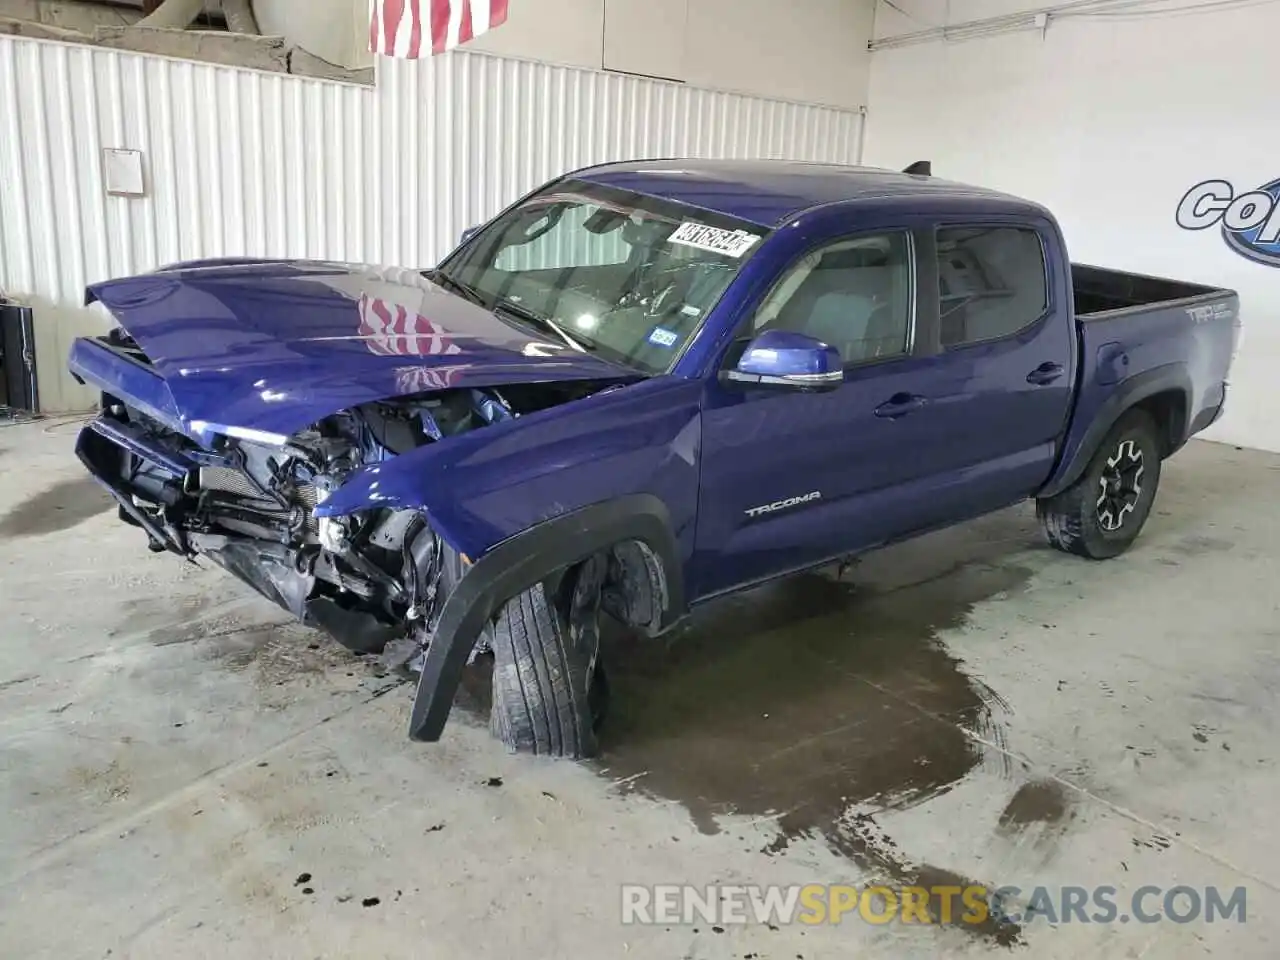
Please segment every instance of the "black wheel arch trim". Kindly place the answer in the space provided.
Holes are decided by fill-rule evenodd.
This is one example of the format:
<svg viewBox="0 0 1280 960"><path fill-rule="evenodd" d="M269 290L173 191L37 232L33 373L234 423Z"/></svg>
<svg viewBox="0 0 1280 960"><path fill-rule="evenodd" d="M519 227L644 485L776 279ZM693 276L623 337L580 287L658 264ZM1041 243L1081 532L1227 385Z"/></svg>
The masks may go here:
<svg viewBox="0 0 1280 960"><path fill-rule="evenodd" d="M409 737L417 741L439 741L455 698L468 657L481 631L503 602L547 578L551 574L621 542L637 539L647 545L662 562L666 591L662 621L665 628L684 615L685 601L680 554L665 503L652 494L634 494L583 507L540 523L500 542L466 570L445 604L425 657L410 718Z"/></svg>
<svg viewBox="0 0 1280 960"><path fill-rule="evenodd" d="M1163 366L1136 375L1120 383L1117 389L1102 405L1068 463L1058 471L1057 476L1036 493L1037 499L1054 496L1072 485L1082 475L1106 436L1123 415L1145 400L1158 394L1174 390L1183 393L1190 423L1192 387L1185 365L1178 363ZM1188 426L1184 425L1182 435L1173 439L1172 449L1177 450L1187 440Z"/></svg>

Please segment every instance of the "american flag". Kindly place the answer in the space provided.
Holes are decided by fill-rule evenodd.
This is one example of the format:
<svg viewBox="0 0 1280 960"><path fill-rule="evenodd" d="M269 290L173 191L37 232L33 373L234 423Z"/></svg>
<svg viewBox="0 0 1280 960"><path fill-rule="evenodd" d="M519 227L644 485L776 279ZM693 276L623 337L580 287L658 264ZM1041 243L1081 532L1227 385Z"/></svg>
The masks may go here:
<svg viewBox="0 0 1280 960"><path fill-rule="evenodd" d="M370 48L372 52L400 58L414 59L452 49L501 24L506 20L508 0L370 0Z"/></svg>
<svg viewBox="0 0 1280 960"><path fill-rule="evenodd" d="M445 330L419 314L412 314L402 305L389 303L381 298L362 295L359 301L359 333L370 351L381 356L452 356L462 351ZM445 389L452 387L466 367L466 363L430 367L399 366L395 371L398 392L406 394Z"/></svg>
<svg viewBox="0 0 1280 960"><path fill-rule="evenodd" d="M396 368L395 373L398 394L411 394L443 390L453 387L460 379L468 365L464 364L457 364L433 368L411 367Z"/></svg>
<svg viewBox="0 0 1280 960"><path fill-rule="evenodd" d="M389 303L381 298L362 295L359 301L359 332L370 351L380 355L403 356L428 356L455 355L461 352L448 331L418 313L411 314L404 305Z"/></svg>

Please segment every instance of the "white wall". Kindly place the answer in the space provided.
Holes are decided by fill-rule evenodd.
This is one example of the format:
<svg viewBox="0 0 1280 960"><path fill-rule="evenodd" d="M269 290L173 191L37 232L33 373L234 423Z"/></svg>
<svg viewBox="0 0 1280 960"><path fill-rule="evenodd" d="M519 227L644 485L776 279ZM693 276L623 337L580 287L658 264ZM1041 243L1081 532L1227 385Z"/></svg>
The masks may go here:
<svg viewBox="0 0 1280 960"><path fill-rule="evenodd" d="M265 35L282 36L311 53L339 66L353 69L369 67L374 56L368 50L369 28L369 0L253 0L253 8L260 31Z"/></svg>
<svg viewBox="0 0 1280 960"><path fill-rule="evenodd" d="M535 59L550 63L600 69L603 65L603 42L606 0L517 0L508 4L508 17L503 25L480 36L467 45L470 50L526 59Z"/></svg>
<svg viewBox="0 0 1280 960"><path fill-rule="evenodd" d="M468 49L556 64L615 70L683 81L703 87L851 108L866 104L869 58L865 43L870 38L875 0L547 0L510 0L507 23L469 43ZM254 0L262 32L281 34L313 53L349 68L369 65L367 0Z"/></svg>
<svg viewBox="0 0 1280 960"><path fill-rule="evenodd" d="M870 57L865 45L871 34L875 0L638 0L511 0L507 24L475 40L475 49L534 59L666 77L708 88L737 91L851 108L865 105Z"/></svg>
<svg viewBox="0 0 1280 960"><path fill-rule="evenodd" d="M1044 202L1059 215L1074 260L1234 287L1241 294L1244 343L1232 373L1228 412L1208 436L1235 443L1280 451L1280 269L1253 263L1229 251L1215 229L1188 233L1175 225L1175 207L1188 188L1204 179L1223 178L1241 192L1280 177L1280 123L1276 122L1275 36L1280 35L1280 5L1158 18L1099 17L1051 21L1044 37L1034 31L972 41L924 44L875 52L873 56L865 162L895 168L917 159L932 159L936 175L1002 189ZM918 19L907 19L881 4L876 31L879 36L907 33L942 21L943 3L898 2ZM1007 12L1008 3L952 1L952 20Z"/></svg>
<svg viewBox="0 0 1280 960"><path fill-rule="evenodd" d="M867 105L870 57L866 48L874 15L874 0L687 0L685 79L689 83L854 108ZM639 4L647 0L627 0Z"/></svg>
<svg viewBox="0 0 1280 960"><path fill-rule="evenodd" d="M522 193L566 170L604 161L642 156L779 157L853 163L861 146L861 113L704 90L687 85L461 52L417 62L379 59L376 88L0 35L0 288L36 305L38 371L44 410L84 409L95 397L65 376L65 359L72 337L101 327L101 319L80 307L85 283L135 273L175 260L230 255L300 257L420 266L432 264L453 246L462 228L486 219ZM143 198L107 196L102 181L102 148L124 148L142 151L147 188Z"/></svg>

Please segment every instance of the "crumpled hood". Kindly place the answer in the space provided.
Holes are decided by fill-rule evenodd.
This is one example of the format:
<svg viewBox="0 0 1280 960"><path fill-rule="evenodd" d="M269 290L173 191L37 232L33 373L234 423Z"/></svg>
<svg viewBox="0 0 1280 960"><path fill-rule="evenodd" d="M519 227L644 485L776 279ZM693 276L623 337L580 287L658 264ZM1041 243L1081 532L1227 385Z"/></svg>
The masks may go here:
<svg viewBox="0 0 1280 960"><path fill-rule="evenodd" d="M148 274L90 285L86 300L102 302L143 351L165 381L182 419L201 430L229 426L288 436L337 411L366 402L445 388L588 379L633 379L637 374L503 319L435 284L413 270L320 262L225 260L176 265Z"/></svg>

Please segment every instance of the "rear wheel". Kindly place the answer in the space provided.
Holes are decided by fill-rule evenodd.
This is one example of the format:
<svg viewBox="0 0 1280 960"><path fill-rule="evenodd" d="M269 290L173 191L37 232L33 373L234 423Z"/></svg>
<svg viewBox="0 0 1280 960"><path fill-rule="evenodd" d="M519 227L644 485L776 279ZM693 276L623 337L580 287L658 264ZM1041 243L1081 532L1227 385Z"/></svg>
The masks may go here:
<svg viewBox="0 0 1280 960"><path fill-rule="evenodd" d="M1108 559L1125 551L1138 536L1153 506L1161 470L1161 450L1158 430L1152 418L1144 410L1132 410L1121 418L1107 435L1082 476L1071 486L1057 495L1037 501L1037 511L1050 543L1058 549L1092 559Z"/></svg>
<svg viewBox="0 0 1280 960"><path fill-rule="evenodd" d="M593 756L597 749L595 731L607 698L607 685L598 662L600 601L604 562L594 557L552 581L544 582L510 599L502 608L492 630L493 665L491 730L511 751L577 759Z"/></svg>

